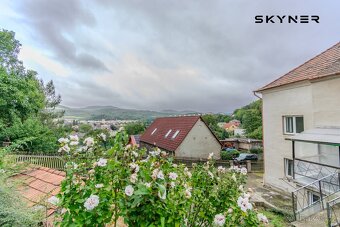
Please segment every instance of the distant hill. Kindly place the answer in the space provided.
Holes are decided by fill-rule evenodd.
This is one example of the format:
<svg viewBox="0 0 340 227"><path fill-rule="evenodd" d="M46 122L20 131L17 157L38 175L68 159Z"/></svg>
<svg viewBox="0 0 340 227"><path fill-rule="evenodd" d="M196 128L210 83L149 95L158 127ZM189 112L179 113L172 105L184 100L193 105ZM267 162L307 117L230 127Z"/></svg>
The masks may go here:
<svg viewBox="0 0 340 227"><path fill-rule="evenodd" d="M64 118L70 119L89 120L99 120L104 119L108 120L112 119L123 120L144 120L153 119L159 117L178 115L193 114L198 114L198 112L192 111L177 111L173 110L155 111L143 110L129 109L125 109L117 107L111 106L92 106L77 108L69 107L61 105L56 109L60 110L64 110L65 112Z"/></svg>

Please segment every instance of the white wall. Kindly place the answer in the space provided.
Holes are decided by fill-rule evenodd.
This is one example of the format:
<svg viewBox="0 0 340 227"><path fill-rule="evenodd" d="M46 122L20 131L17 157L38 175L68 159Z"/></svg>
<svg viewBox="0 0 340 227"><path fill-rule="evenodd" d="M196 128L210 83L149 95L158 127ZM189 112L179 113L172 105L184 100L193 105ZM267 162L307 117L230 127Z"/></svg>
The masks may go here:
<svg viewBox="0 0 340 227"><path fill-rule="evenodd" d="M175 157L202 158L207 158L210 153L214 153L214 158L220 159L220 155L221 147L220 143L217 141L211 132L205 124L205 123L200 120L196 122L196 123L182 143L175 152Z"/></svg>
<svg viewBox="0 0 340 227"><path fill-rule="evenodd" d="M280 179L284 177L284 158L292 158L292 142L285 140L289 135L283 135L283 125L282 116L289 115L304 115L304 130L316 127L340 127L340 77L326 79L315 82L301 82L268 90L262 93L263 101L264 146L264 152L265 168L264 183L284 190L289 192L292 188ZM312 156L315 152L311 151ZM297 152L303 152L298 149Z"/></svg>
<svg viewBox="0 0 340 227"><path fill-rule="evenodd" d="M264 146L264 154L265 168L264 183L283 190L284 191L290 191L294 189L281 179L285 177L284 172L284 158L288 158L292 159L292 142L284 139L291 137L288 135L283 135L283 116L288 115L304 115L304 128L307 129L312 127L313 123L311 87L309 83L301 83L293 87L294 89L283 88L277 89L271 89L276 91L263 92L263 108Z"/></svg>

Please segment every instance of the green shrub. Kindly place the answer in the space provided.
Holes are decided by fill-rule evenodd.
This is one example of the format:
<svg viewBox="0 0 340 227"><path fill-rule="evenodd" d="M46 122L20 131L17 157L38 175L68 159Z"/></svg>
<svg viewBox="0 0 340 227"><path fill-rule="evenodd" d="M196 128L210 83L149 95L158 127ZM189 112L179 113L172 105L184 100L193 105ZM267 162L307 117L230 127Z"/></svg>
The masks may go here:
<svg viewBox="0 0 340 227"><path fill-rule="evenodd" d="M250 149L250 153L257 154L262 154L263 152L263 148L259 147L258 148L254 148Z"/></svg>
<svg viewBox="0 0 340 227"><path fill-rule="evenodd" d="M232 150L230 151L221 151L221 159L224 160L232 160L234 158L238 157L240 153L238 150Z"/></svg>
<svg viewBox="0 0 340 227"><path fill-rule="evenodd" d="M3 179L0 179L0 226L7 227L36 226L40 226L42 219L42 212L35 211L31 208L28 208L24 202L22 201L20 196L13 192L12 188L6 186Z"/></svg>
<svg viewBox="0 0 340 227"><path fill-rule="evenodd" d="M221 166L217 168L214 165L213 154L209 155L207 163L201 164L194 164L190 170L183 164L175 164L165 151L157 149L150 151L143 149L139 150L127 144L129 136L124 132L119 132L115 135L104 137L87 138L83 141L79 141L78 137L72 136L60 139L62 153L68 161L66 165L66 177L61 186L61 193L54 198L56 205L66 210L60 218L60 226L104 226L108 223L116 223L120 216L128 226L165 226L174 227L185 226L189 227L198 226L259 226L261 221L249 200L251 194L243 190L243 186L246 182L247 168L234 167L228 170ZM82 146L81 150L77 147L78 142Z"/></svg>

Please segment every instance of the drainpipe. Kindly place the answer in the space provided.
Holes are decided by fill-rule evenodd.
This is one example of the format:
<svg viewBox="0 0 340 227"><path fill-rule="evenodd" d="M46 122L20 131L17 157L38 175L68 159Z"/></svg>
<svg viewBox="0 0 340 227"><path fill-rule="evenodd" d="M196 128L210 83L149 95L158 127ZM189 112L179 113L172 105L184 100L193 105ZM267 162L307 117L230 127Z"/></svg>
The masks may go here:
<svg viewBox="0 0 340 227"><path fill-rule="evenodd" d="M259 96L256 92L257 91L253 91L253 95L261 100L262 100L261 110L262 116L262 133L263 137L262 139L263 155L263 162L264 174L265 172L265 163L264 156L265 152L264 141L264 128L263 113L263 101L262 97ZM264 180L263 181L265 184Z"/></svg>

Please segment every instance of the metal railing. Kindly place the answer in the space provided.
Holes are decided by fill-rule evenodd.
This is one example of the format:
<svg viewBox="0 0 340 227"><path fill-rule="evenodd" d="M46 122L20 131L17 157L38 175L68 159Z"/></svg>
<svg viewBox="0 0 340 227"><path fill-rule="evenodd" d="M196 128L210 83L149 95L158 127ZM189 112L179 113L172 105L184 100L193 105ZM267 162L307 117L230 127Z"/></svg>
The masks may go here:
<svg viewBox="0 0 340 227"><path fill-rule="evenodd" d="M319 211L325 209L324 200L335 193L340 191L339 173L337 172L321 178L303 186L299 188L292 192L292 197L293 209L295 220L300 219L302 217L306 217ZM312 196L311 193L316 194L320 198L316 201L311 201Z"/></svg>
<svg viewBox="0 0 340 227"><path fill-rule="evenodd" d="M327 219L328 227L340 226L340 217L337 216L340 216L340 197L337 197L327 202L326 207L327 205Z"/></svg>
<svg viewBox="0 0 340 227"><path fill-rule="evenodd" d="M14 163L18 163L22 162L45 167L60 170L64 170L65 164L65 160L60 156L52 155L36 155L18 154L8 154L7 156L6 154L6 159L10 162Z"/></svg>
<svg viewBox="0 0 340 227"><path fill-rule="evenodd" d="M296 158L294 161L294 174L300 176L307 177L313 180L317 180L324 177L336 172L338 172L339 168L329 165L300 159Z"/></svg>

